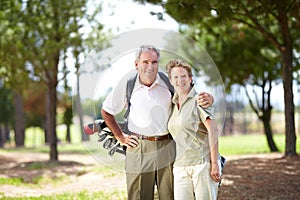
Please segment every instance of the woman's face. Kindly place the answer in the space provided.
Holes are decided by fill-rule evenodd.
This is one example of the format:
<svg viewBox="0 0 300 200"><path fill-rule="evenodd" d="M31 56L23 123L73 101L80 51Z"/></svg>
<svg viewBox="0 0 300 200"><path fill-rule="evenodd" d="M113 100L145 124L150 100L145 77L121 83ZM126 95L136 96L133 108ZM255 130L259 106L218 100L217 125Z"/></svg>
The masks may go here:
<svg viewBox="0 0 300 200"><path fill-rule="evenodd" d="M187 70L182 67L175 67L171 70L171 74L170 81L172 85L173 85L176 92L181 93L187 93L189 92L191 87L192 77L189 77L188 72Z"/></svg>

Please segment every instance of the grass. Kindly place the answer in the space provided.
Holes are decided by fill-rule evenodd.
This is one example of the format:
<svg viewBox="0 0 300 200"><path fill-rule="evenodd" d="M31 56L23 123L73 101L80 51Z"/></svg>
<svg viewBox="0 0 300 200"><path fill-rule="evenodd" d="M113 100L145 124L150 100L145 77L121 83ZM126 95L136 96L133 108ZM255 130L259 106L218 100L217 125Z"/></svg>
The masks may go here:
<svg viewBox="0 0 300 200"><path fill-rule="evenodd" d="M261 134L256 134L258 135L247 135L225 136L221 136L219 140L219 149L221 154L226 155L237 155L248 154L265 153L269 153L270 151L269 147L268 146L266 136ZM281 134L275 134L273 137L274 140L276 145L279 150L279 152L283 153L285 148L285 135ZM296 151L299 153L300 152L300 148L299 139L297 141L296 147L297 147Z"/></svg>
<svg viewBox="0 0 300 200"><path fill-rule="evenodd" d="M219 139L219 150L222 155L238 155L247 154L266 153L270 152L267 142L266 136L263 134L250 134L248 135L244 135L222 136ZM45 140L39 140L40 142L33 143L37 137L36 135L43 136L43 130L36 128L32 128L27 130L26 131L26 139L24 148L12 148L0 149L0 154L2 151L15 152L26 152L49 153L49 146L42 143ZM86 147L80 141L80 137L73 125L71 129L72 130L71 135L72 140L71 143L67 143L61 139L65 137L65 132L64 127L58 128L57 133L58 137L62 140L58 145L58 152L64 154L70 154L74 153L83 154L90 154L92 150L87 151ZM285 146L285 134L275 134L273 137L275 143L279 150L283 154ZM296 142L296 152L299 153L300 151L299 136ZM100 144L98 148L102 148Z"/></svg>
<svg viewBox="0 0 300 200"><path fill-rule="evenodd" d="M32 128L27 128L25 134L25 146L28 147L34 147L39 146L44 143L45 139L44 130L38 127L30 127ZM76 144L81 143L81 139L80 134L76 127L73 124L70 128L71 134L71 143ZM62 143L66 142L66 127L63 125L58 125L56 131L58 140L62 142Z"/></svg>
<svg viewBox="0 0 300 200"><path fill-rule="evenodd" d="M235 155L261 153L266 153L270 152L270 150L268 146L266 136L261 134L257 135L243 135L225 136L221 136L219 142L219 149L221 154L226 155ZM273 136L273 138L280 152L284 152L284 146L285 136L282 134L277 134ZM299 151L299 146L298 149Z"/></svg>
<svg viewBox="0 0 300 200"><path fill-rule="evenodd" d="M48 196L30 197L6 197L2 194L0 192L0 198L5 197L6 200L16 200L14 199L23 200L70 200L74 200L74 199L78 200L95 199L104 200L108 199L115 200L121 200L126 199L126 193L125 191L121 191L105 192L101 191L92 193L87 192L89 191L84 190L77 193L66 193L55 195Z"/></svg>
<svg viewBox="0 0 300 200"><path fill-rule="evenodd" d="M0 185L6 184L10 185L14 185L18 186L19 185L23 185L24 183L24 182L23 178L18 177L12 178L8 178L0 177ZM1 198L1 194L0 196Z"/></svg>
<svg viewBox="0 0 300 200"><path fill-rule="evenodd" d="M49 152L49 146L43 141L45 141L45 137L44 132L41 128L37 127L30 127L32 128L27 128L25 132L25 139L24 146L26 147L16 148L6 148L5 150L9 151L26 152L47 153ZM71 127L71 143L67 143L65 139L66 137L66 127L64 126L58 126L56 132L57 130L57 137L59 141L58 146L58 150L59 152L68 153L77 153L84 154L84 153L88 154L88 152L87 152L82 144L80 135L78 131L73 124ZM12 133L11 135L11 141L15 140L14 139L14 135ZM12 144L7 144L6 147L15 146ZM1 148L0 151L1 153Z"/></svg>
<svg viewBox="0 0 300 200"><path fill-rule="evenodd" d="M247 135L221 136L219 144L220 152L225 155L236 155L256 153L265 153L270 152L267 142L265 134L250 134ZM66 133L66 126L57 126L57 136L60 142L58 146L58 151L64 153L83 153L87 154L89 153L81 142L79 131L77 129L73 124L71 127L71 144L66 143L65 139ZM42 129L34 127L26 129L25 138L25 148L18 148L18 151L23 151L28 152L35 151L33 152L48 153L49 151L49 146L44 145L44 133ZM276 144L280 152L284 152L285 144L285 134L275 134L273 137ZM300 145L297 141L297 152L300 152ZM13 152L17 149L12 149Z"/></svg>
<svg viewBox="0 0 300 200"><path fill-rule="evenodd" d="M220 136L219 140L219 150L222 155L236 155L247 154L262 153L266 153L270 152L267 142L266 136L262 134L251 134L247 135ZM35 128L30 129L26 130L26 140L24 148L7 148L3 151L22 152L30 152L45 153L49 153L49 146L44 144L42 139L40 142L33 143L36 134L41 135L43 134L42 130ZM92 152L88 152L84 145L80 141L79 135L72 126L72 131L71 138L73 138L70 144L62 140L58 145L58 152L61 153L72 154L70 153L88 154ZM285 134L274 134L273 138L280 152L284 153L285 143ZM65 132L64 127L59 127L57 133L59 139L64 138ZM300 151L299 137L296 145L298 154ZM98 148L102 148L100 144ZM0 153L4 150L0 149Z"/></svg>

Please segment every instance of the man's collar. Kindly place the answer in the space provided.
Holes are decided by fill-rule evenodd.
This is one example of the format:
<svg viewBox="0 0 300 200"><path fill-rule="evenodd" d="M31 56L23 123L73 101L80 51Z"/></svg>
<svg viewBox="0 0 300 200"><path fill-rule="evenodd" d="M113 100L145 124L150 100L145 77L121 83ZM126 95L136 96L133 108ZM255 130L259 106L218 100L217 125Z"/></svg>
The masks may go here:
<svg viewBox="0 0 300 200"><path fill-rule="evenodd" d="M157 84L167 88L166 84L164 82L160 77L158 73L157 73L155 81L154 81L150 87L151 88L155 86ZM139 81L135 81L138 83L136 83L138 87L144 86L145 85L141 83L140 80L140 76L138 73L137 80Z"/></svg>

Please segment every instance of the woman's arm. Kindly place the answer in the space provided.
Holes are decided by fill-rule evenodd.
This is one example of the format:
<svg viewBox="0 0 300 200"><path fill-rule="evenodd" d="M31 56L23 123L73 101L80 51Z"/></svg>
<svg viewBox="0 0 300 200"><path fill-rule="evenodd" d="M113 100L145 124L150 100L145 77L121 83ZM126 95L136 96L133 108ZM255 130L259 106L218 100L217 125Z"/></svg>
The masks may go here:
<svg viewBox="0 0 300 200"><path fill-rule="evenodd" d="M208 117L204 122L204 124L206 127L208 131L208 135L210 152L211 166L211 170L210 174L213 180L217 182L219 182L221 181L221 177L220 170L218 162L219 155L218 146L218 135L217 126L215 120L211 119Z"/></svg>

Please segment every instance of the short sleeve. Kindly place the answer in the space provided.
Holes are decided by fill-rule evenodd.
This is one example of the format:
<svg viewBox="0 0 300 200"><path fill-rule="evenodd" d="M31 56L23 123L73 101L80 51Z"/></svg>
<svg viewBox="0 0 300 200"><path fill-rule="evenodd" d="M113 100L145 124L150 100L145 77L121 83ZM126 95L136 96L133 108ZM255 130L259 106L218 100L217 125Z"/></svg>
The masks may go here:
<svg viewBox="0 0 300 200"><path fill-rule="evenodd" d="M211 106L207 108L205 108L205 109L200 106L197 105L197 111L200 118L203 123L209 116L210 119L214 119L214 108Z"/></svg>
<svg viewBox="0 0 300 200"><path fill-rule="evenodd" d="M102 108L104 110L110 114L114 115L118 114L123 111L126 107L127 106L126 95L126 89L128 80L132 77L133 72L129 72L118 81L118 82L106 98L103 103Z"/></svg>

